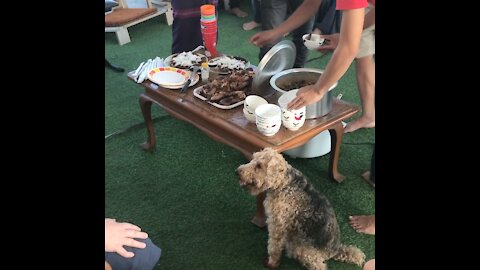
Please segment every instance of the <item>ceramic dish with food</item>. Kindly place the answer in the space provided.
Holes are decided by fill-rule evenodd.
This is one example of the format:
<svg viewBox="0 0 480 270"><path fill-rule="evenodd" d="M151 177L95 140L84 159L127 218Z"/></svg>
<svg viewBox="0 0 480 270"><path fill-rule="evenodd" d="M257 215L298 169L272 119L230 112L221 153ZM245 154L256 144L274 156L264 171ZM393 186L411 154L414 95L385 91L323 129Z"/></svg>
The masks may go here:
<svg viewBox="0 0 480 270"><path fill-rule="evenodd" d="M239 106L243 104L244 103L244 99L232 97L227 98L217 101L211 101L206 97L205 97L203 92L204 90L204 86L201 86L193 90L193 95L197 98L207 102L217 108L225 110L231 109Z"/></svg>
<svg viewBox="0 0 480 270"><path fill-rule="evenodd" d="M200 67L202 62L207 61L207 57L204 55L199 53L193 52L195 53L189 52L181 52L183 53L178 53L168 56L164 61L165 65L181 69L187 69L191 70L194 66L196 66Z"/></svg>
<svg viewBox="0 0 480 270"><path fill-rule="evenodd" d="M228 75L222 76L218 76L199 88L197 90L194 94L203 97L200 99L208 101L213 105L220 108L218 105L223 106L222 109L229 109L237 106L243 103L247 95L251 93L251 83L253 74L244 70L239 71L235 71Z"/></svg>
<svg viewBox="0 0 480 270"><path fill-rule="evenodd" d="M218 73L223 74L228 74L232 72L232 71L236 71L245 70L250 67L250 65L249 61L241 57L235 56L231 56L223 55L212 59L208 61L208 64L211 70Z"/></svg>

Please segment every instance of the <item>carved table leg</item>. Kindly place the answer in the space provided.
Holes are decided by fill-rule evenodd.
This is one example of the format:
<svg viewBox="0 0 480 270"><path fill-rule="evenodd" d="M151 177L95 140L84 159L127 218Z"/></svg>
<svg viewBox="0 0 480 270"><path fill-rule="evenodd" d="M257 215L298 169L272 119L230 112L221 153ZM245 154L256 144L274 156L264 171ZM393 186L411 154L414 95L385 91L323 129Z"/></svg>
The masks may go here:
<svg viewBox="0 0 480 270"><path fill-rule="evenodd" d="M330 159L328 171L329 177L338 182L342 182L346 177L338 172L338 163L340 148L344 131L343 125L339 121L333 128L329 130L331 137L331 146Z"/></svg>
<svg viewBox="0 0 480 270"><path fill-rule="evenodd" d="M262 193L256 196L256 212L255 216L252 220L251 222L257 226L261 228L265 227L266 225L266 218L265 211L263 203L265 199L266 195L265 192L262 192Z"/></svg>
<svg viewBox="0 0 480 270"><path fill-rule="evenodd" d="M151 116L151 110L152 100L144 94L140 94L139 101L142 113L145 121L147 132L147 137L148 135L147 141L139 145L145 150L151 150L155 149L156 145L156 138L154 130L153 123Z"/></svg>

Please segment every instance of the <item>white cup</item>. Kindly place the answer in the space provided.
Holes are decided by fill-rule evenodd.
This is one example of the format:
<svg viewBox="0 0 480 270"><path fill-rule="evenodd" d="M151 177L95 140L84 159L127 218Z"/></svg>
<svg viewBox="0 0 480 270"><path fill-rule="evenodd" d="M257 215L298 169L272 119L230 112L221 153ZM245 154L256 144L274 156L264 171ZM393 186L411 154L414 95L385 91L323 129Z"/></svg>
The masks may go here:
<svg viewBox="0 0 480 270"><path fill-rule="evenodd" d="M285 127L291 131L295 131L302 127L305 121L306 107L302 107L296 110L288 110L288 105L296 96L298 89L294 89L282 94L278 100L278 103L282 111L282 122Z"/></svg>
<svg viewBox="0 0 480 270"><path fill-rule="evenodd" d="M280 107L274 104L262 104L256 108L255 112L257 129L265 136L272 136L276 134L280 129L282 123L281 116L281 111Z"/></svg>
<svg viewBox="0 0 480 270"><path fill-rule="evenodd" d="M244 109L243 111L245 116L247 120L251 122L255 122L256 121L255 114L255 109L259 106L264 104L268 104L268 102L263 98L259 96L254 95L250 95L246 97L244 104Z"/></svg>
<svg viewBox="0 0 480 270"><path fill-rule="evenodd" d="M316 34L304 34L302 38L305 46L309 49L311 50L315 50L317 49L324 43L325 39L320 37L320 35Z"/></svg>

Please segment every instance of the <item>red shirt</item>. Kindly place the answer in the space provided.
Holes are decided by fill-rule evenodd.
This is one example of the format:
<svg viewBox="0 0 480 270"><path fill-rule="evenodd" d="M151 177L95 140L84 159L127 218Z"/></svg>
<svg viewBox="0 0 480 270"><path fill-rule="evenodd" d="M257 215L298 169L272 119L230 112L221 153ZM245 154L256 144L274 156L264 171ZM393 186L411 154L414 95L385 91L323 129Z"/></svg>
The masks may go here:
<svg viewBox="0 0 480 270"><path fill-rule="evenodd" d="M336 9L339 10L348 10L353 9L364 8L368 6L368 2L372 2L373 5L375 5L375 0L369 0L371 1L363 0L337 0L336 3Z"/></svg>

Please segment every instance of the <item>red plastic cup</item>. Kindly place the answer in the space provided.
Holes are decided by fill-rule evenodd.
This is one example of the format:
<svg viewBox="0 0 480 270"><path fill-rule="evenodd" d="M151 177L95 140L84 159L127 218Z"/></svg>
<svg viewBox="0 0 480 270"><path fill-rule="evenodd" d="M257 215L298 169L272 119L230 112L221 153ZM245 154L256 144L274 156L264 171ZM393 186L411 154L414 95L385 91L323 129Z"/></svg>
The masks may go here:
<svg viewBox="0 0 480 270"><path fill-rule="evenodd" d="M201 25L210 26L217 25L217 20L209 21L200 20L201 24Z"/></svg>
<svg viewBox="0 0 480 270"><path fill-rule="evenodd" d="M204 34L215 34L217 33L217 29L216 27L214 28L205 28L201 27L201 33Z"/></svg>
<svg viewBox="0 0 480 270"><path fill-rule="evenodd" d="M210 16L214 14L215 14L215 5L207 4L205 5L203 5L200 7L201 11L201 15L204 16Z"/></svg>
<svg viewBox="0 0 480 270"><path fill-rule="evenodd" d="M204 44L206 49L210 52L211 56L211 57L215 57L217 55L216 46L217 33L215 32L213 33L202 33Z"/></svg>

